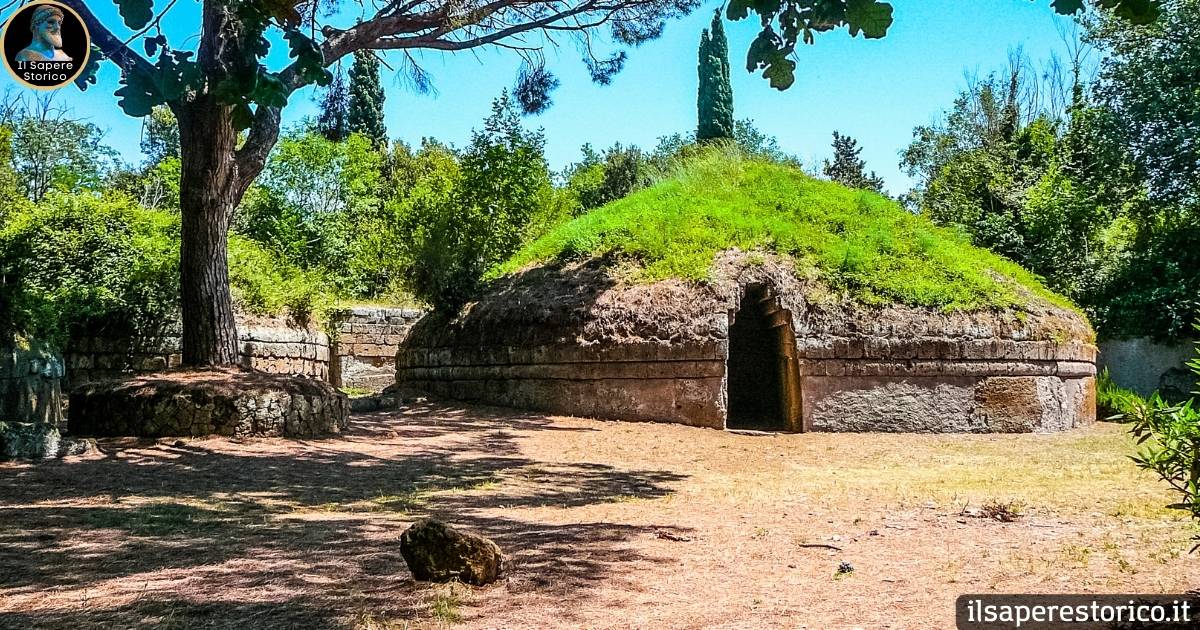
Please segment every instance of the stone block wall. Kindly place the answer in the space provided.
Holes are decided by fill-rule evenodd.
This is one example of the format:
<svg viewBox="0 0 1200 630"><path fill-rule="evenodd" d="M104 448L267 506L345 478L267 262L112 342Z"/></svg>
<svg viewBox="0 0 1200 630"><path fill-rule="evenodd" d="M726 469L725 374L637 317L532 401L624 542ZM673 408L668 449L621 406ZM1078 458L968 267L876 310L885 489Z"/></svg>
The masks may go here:
<svg viewBox="0 0 1200 630"><path fill-rule="evenodd" d="M119 339L99 337L84 337L71 340L68 351L64 353L66 385L72 387L84 383L131 374L153 372L181 365L181 334L177 324L153 336ZM243 321L238 324L239 350L242 365L272 373L297 374L328 380L330 349L328 336L321 331L278 324L251 323Z"/></svg>
<svg viewBox="0 0 1200 630"><path fill-rule="evenodd" d="M820 431L961 432L1044 432L1066 430L1095 421L1095 346L1078 342L1059 344L1051 341L943 338L908 339L807 337L799 339L800 387L805 429Z"/></svg>
<svg viewBox="0 0 1200 630"><path fill-rule="evenodd" d="M1102 341L1099 345L1098 369L1107 368L1113 381L1120 387L1130 389L1143 396L1147 396L1156 390L1173 401L1188 398L1196 387L1198 378L1186 366L1187 362L1198 357L1196 353L1196 342L1191 340L1177 343L1158 343L1148 338L1134 338Z"/></svg>
<svg viewBox="0 0 1200 630"><path fill-rule="evenodd" d="M355 307L333 320L334 338L319 330L290 325L278 319L238 317L239 352L242 365L269 373L303 375L338 386L381 391L395 381L395 354L402 339L424 312L410 308ZM181 331L178 323L168 323L156 333L130 338L88 336L71 339L66 352L58 354L44 344L12 341L0 343L0 421L58 423L63 419L64 390L95 381L161 371L181 365Z"/></svg>
<svg viewBox="0 0 1200 630"><path fill-rule="evenodd" d="M59 425L63 418L63 400L61 381L64 374L63 358L44 343L9 339L0 345L0 421L37 422Z"/></svg>
<svg viewBox="0 0 1200 630"><path fill-rule="evenodd" d="M395 359L399 346L413 325L424 313L420 310L409 308L355 307L342 312L333 321L334 334L331 349L333 360L331 366L331 381L335 386L380 391L395 382Z"/></svg>
<svg viewBox="0 0 1200 630"><path fill-rule="evenodd" d="M664 421L714 428L724 428L726 415L725 362L728 351L727 340L680 344L653 342L583 346L563 344L556 345L437 349L409 349L398 355L400 384L405 388L461 400L475 401L542 411L601 418Z"/></svg>
<svg viewBox="0 0 1200 630"><path fill-rule="evenodd" d="M1065 430L1095 421L1095 345L1082 341L1058 342L1014 335L1003 339L989 326L963 326L938 335L933 323L923 335L890 336L888 330L851 330L814 326L794 315L798 309L784 309L781 314L792 328L779 355L789 361L786 398L798 401L798 414L786 420L790 430L913 432L1044 432ZM596 418L663 421L725 429L728 414L727 369L729 350L728 331L716 330L710 339L690 341L639 341L583 344L567 342L536 346L462 345L432 347L407 344L397 358L398 381L401 387L456 399Z"/></svg>
<svg viewBox="0 0 1200 630"><path fill-rule="evenodd" d="M850 359L836 356L829 339L797 339L801 430L819 431L948 432L1044 432L1071 429L1095 420L1094 348L1083 344L1061 347L1049 342L1028 342L1004 346L1002 342L926 341L920 344L869 342L890 350ZM727 412L726 376L727 340L681 346L660 343L644 343L602 347L559 346L486 348L477 353L464 349L416 349L401 354L398 369L404 387L450 398L589 417L664 421L724 429ZM987 358L966 358L986 349Z"/></svg>

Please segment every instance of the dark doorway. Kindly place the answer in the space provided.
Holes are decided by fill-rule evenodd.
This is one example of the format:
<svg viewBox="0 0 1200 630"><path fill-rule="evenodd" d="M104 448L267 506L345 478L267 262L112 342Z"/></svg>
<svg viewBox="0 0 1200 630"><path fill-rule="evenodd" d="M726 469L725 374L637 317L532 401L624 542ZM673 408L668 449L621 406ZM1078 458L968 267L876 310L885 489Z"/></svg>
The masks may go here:
<svg viewBox="0 0 1200 630"><path fill-rule="evenodd" d="M762 285L749 285L730 327L728 360L727 364L728 428L775 431L789 429L787 412L789 401L786 389L789 352L785 346L790 326L787 312L781 309L773 295Z"/></svg>

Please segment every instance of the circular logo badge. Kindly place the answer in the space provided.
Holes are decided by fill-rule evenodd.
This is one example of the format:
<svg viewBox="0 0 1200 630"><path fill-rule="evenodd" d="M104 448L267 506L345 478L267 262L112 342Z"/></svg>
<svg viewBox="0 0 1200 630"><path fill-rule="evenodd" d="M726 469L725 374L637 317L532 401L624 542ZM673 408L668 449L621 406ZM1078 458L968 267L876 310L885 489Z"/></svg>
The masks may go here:
<svg viewBox="0 0 1200 630"><path fill-rule="evenodd" d="M3 61L9 72L21 83L36 89L57 89L73 81L85 69L90 51L90 35L78 14L70 8L49 0L42 0L23 6L7 20L0 36L3 46Z"/></svg>

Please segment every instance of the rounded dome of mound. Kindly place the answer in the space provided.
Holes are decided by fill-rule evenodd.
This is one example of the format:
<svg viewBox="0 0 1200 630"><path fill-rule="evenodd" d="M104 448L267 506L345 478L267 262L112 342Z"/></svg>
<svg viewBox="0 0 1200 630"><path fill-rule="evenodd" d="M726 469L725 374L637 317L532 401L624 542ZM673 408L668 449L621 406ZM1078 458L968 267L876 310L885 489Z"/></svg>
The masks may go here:
<svg viewBox="0 0 1200 630"><path fill-rule="evenodd" d="M1093 332L1083 316L1013 263L973 247L877 195L848 190L775 165L715 161L586 215L535 241L501 269L482 296L453 315L431 313L412 329L397 358L400 385L456 398L584 416L681 422L700 426L792 430L929 431L1038 431L1066 429L1095 419Z"/></svg>

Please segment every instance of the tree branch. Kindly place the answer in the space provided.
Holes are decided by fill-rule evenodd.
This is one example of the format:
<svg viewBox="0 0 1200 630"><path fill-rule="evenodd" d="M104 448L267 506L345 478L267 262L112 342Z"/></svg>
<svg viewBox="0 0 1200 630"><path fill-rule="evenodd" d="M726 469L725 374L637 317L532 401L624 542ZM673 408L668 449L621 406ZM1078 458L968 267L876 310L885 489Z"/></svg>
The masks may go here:
<svg viewBox="0 0 1200 630"><path fill-rule="evenodd" d="M150 62L133 51L117 37L103 24L99 20L81 0L61 0L64 5L69 7L79 14L87 28L93 42L107 58L111 60L120 68L123 75L128 75L131 71L152 72L154 68Z"/></svg>

